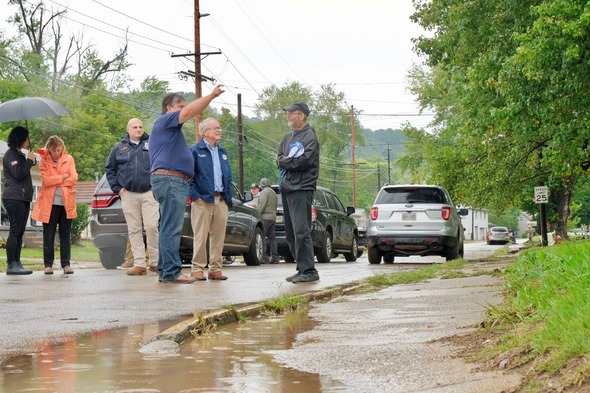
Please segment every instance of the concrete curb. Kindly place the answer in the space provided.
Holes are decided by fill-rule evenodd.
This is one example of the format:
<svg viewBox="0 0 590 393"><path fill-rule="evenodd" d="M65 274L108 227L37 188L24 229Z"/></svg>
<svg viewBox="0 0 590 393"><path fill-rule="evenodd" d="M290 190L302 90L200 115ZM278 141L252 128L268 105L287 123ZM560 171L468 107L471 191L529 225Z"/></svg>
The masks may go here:
<svg viewBox="0 0 590 393"><path fill-rule="evenodd" d="M222 325L238 321L238 315L250 317L257 316L263 311L265 307L263 303L257 303L246 305L236 305L234 309L221 309L197 315L181 322L165 330L145 341L142 346L158 341L169 340L174 341L179 344L192 336L192 331L203 327L203 323L207 326L214 325ZM366 281L361 282L355 282L308 293L293 296L305 297L309 302L317 300L335 297L352 292L366 285Z"/></svg>

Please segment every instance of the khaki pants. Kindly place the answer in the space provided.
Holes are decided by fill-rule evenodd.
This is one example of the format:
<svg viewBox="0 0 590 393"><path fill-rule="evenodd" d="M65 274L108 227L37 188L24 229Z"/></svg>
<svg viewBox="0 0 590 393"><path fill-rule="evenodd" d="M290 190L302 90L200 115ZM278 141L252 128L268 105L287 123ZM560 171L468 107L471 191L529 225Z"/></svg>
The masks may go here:
<svg viewBox="0 0 590 393"><path fill-rule="evenodd" d="M148 267L146 261L146 248L143 239L143 229L145 228L147 240L147 253L149 256L149 260L152 265L157 265L158 258L159 216L159 204L154 198L151 190L143 193L137 193L126 191L121 197L123 210L128 228L128 235L134 262L134 266L144 267Z"/></svg>
<svg viewBox="0 0 590 393"><path fill-rule="evenodd" d="M191 221L193 233L193 248L192 271L203 271L207 265L207 238L210 234L209 245L210 256L209 259L209 272L221 271L223 265L222 254L228 217L228 206L220 196L216 196L214 204L208 203L201 199L191 203Z"/></svg>

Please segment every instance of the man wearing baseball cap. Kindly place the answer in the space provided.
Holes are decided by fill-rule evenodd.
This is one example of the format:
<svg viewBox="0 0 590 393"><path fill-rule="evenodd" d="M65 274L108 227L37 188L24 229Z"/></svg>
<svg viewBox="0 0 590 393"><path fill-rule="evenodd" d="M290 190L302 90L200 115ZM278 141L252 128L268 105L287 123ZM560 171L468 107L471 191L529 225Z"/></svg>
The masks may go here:
<svg viewBox="0 0 590 393"><path fill-rule="evenodd" d="M314 264L314 254L311 233L312 224L311 215L313 196L319 174L319 162L320 148L315 131L307 122L310 111L307 104L301 101L297 101L283 108L287 113L287 122L291 130L284 137L279 147L277 161L280 171L279 186L283 203L285 232L290 251L296 262L297 268L297 273L285 279L290 282L295 283L315 282L319 280L319 275Z"/></svg>

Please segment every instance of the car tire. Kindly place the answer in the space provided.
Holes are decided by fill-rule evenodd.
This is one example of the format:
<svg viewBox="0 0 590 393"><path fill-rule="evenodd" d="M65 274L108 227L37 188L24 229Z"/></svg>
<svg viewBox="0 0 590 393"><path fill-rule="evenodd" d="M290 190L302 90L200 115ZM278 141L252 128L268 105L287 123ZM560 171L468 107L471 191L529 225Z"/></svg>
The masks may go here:
<svg viewBox="0 0 590 393"><path fill-rule="evenodd" d="M445 251L445 255L446 261L451 261L459 258L459 249L460 245L458 243L457 245L450 247L446 248Z"/></svg>
<svg viewBox="0 0 590 393"><path fill-rule="evenodd" d="M357 260L358 254L358 240L356 236L353 236L353 239L351 247L350 252L344 254L345 260L348 262L354 262Z"/></svg>
<svg viewBox="0 0 590 393"><path fill-rule="evenodd" d="M123 248L113 247L105 248L99 249L99 255L100 261L102 265L105 269L115 269L119 266L124 262L124 255L125 251Z"/></svg>
<svg viewBox="0 0 590 393"><path fill-rule="evenodd" d="M250 248L247 253L243 254L244 262L249 266L260 266L264 251L264 241L261 228L260 227L256 227Z"/></svg>
<svg viewBox="0 0 590 393"><path fill-rule="evenodd" d="M325 239L321 248L318 252L317 255L317 259L319 263L329 263L332 257L332 236L330 232L326 231Z"/></svg>
<svg viewBox="0 0 590 393"><path fill-rule="evenodd" d="M357 254L357 258L359 258L363 255L364 251L360 249L358 249Z"/></svg>
<svg viewBox="0 0 590 393"><path fill-rule="evenodd" d="M388 254L383 256L383 262L387 264L391 264L394 263L394 255L392 254Z"/></svg>
<svg viewBox="0 0 590 393"><path fill-rule="evenodd" d="M376 247L368 247L367 250L369 264L380 264L381 262L382 256L380 250Z"/></svg>

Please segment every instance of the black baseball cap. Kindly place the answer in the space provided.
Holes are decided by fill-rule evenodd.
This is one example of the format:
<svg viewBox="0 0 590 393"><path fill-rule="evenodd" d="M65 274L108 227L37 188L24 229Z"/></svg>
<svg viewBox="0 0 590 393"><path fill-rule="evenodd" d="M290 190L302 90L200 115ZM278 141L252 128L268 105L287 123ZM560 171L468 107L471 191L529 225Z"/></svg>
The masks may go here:
<svg viewBox="0 0 590 393"><path fill-rule="evenodd" d="M305 114L306 118L308 116L310 112L307 104L303 102L299 101L296 101L290 105L283 108L284 111L290 112L299 111Z"/></svg>

